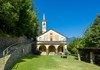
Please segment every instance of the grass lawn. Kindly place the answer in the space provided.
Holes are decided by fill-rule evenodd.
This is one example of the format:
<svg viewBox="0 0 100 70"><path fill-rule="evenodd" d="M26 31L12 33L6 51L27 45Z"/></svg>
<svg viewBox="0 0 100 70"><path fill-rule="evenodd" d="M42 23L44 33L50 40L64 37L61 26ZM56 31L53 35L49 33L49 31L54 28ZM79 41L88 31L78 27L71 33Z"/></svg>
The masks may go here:
<svg viewBox="0 0 100 70"><path fill-rule="evenodd" d="M66 58L64 59L60 58L60 56L40 56L28 55L27 57L19 60L17 62L11 70L100 70L100 67L92 64L83 62L76 60L75 60L73 56L68 56L67 60Z"/></svg>

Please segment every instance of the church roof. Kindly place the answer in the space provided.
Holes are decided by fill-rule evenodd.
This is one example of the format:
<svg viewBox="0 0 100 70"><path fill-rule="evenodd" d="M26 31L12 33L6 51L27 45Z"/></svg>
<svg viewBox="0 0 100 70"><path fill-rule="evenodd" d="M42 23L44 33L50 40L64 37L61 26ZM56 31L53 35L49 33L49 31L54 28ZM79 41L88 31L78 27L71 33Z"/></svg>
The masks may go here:
<svg viewBox="0 0 100 70"><path fill-rule="evenodd" d="M50 31L51 30L65 37L67 37L58 32L52 29L51 29L42 34L38 36L36 37L38 37Z"/></svg>

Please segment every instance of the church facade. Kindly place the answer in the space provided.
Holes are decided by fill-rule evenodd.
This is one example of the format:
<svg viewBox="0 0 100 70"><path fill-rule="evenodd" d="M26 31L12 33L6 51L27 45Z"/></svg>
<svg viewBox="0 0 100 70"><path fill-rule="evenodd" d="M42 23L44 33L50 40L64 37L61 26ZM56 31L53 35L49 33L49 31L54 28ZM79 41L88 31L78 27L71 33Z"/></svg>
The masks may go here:
<svg viewBox="0 0 100 70"><path fill-rule="evenodd" d="M67 40L66 42L66 36L63 35L59 33L54 30L52 30L52 29L47 31L46 28L46 22L45 15L43 15L42 26L42 34L41 35L37 37L37 48L41 53L41 55L50 55L61 54L67 50L67 42L66 44Z"/></svg>

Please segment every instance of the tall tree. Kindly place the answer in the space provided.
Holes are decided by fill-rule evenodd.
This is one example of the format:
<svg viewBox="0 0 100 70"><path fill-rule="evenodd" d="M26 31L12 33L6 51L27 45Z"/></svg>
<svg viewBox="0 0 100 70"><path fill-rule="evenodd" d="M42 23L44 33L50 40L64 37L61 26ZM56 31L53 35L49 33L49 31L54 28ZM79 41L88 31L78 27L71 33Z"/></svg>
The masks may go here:
<svg viewBox="0 0 100 70"><path fill-rule="evenodd" d="M90 27L88 27L85 33L85 37L84 35L85 41L85 47L100 47L100 15L98 15L93 23Z"/></svg>
<svg viewBox="0 0 100 70"><path fill-rule="evenodd" d="M32 1L30 0L0 0L0 30L1 30L5 33L12 35L18 36L22 36L24 35L28 37L29 38L34 37L34 32L37 32L38 30L39 25L38 23L38 19L36 14L34 10L32 10Z"/></svg>

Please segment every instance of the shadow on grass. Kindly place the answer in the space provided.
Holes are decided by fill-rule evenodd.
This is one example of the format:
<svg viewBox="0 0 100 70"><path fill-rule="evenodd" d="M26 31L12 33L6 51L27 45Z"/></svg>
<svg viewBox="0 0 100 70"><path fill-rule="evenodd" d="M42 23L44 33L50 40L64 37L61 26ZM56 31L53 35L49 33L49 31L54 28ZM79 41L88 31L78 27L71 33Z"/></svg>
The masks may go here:
<svg viewBox="0 0 100 70"><path fill-rule="evenodd" d="M30 54L26 56L24 56L24 57L19 59L13 64L12 65L10 69L8 70L11 70L13 67L13 69L17 69L20 63L22 62L26 62L28 58L29 59L39 58L40 55L36 55Z"/></svg>
<svg viewBox="0 0 100 70"><path fill-rule="evenodd" d="M89 59L90 58L86 57L81 56L81 61L88 63L90 63ZM76 54L74 57L75 60L78 60L78 56Z"/></svg>
<svg viewBox="0 0 100 70"><path fill-rule="evenodd" d="M82 61L86 63L90 63L90 58L88 57L81 56L81 61ZM98 58L95 57L95 59L94 64L98 66L100 66L100 57ZM73 55L75 60L78 60L78 56L77 55Z"/></svg>
<svg viewBox="0 0 100 70"><path fill-rule="evenodd" d="M21 59L30 59L37 58L41 55L36 55L30 54L26 56Z"/></svg>

